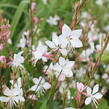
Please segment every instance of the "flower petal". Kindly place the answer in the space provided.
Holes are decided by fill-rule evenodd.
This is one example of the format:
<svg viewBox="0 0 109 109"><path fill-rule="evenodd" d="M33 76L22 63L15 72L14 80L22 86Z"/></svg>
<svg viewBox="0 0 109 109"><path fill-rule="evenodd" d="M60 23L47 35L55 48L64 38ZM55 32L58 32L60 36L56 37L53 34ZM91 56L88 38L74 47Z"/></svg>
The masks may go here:
<svg viewBox="0 0 109 109"><path fill-rule="evenodd" d="M50 41L46 41L45 43L51 48L55 48L55 44L54 43Z"/></svg>
<svg viewBox="0 0 109 109"><path fill-rule="evenodd" d="M92 99L93 98L89 97L87 99L86 97L85 104L87 105L91 103Z"/></svg>
<svg viewBox="0 0 109 109"><path fill-rule="evenodd" d="M82 33L82 29L80 29L72 31L72 38L79 38L80 37Z"/></svg>
<svg viewBox="0 0 109 109"><path fill-rule="evenodd" d="M88 95L92 94L91 93L91 88L89 87L88 86L86 90Z"/></svg>
<svg viewBox="0 0 109 109"><path fill-rule="evenodd" d="M45 90L47 90L51 88L51 84L50 84L47 82L45 82L43 86Z"/></svg>
<svg viewBox="0 0 109 109"><path fill-rule="evenodd" d="M8 99L10 98L6 97L1 96L0 99L0 101L4 102L8 102L10 100Z"/></svg>
<svg viewBox="0 0 109 109"><path fill-rule="evenodd" d="M95 97L97 99L101 99L103 95L101 93L97 93L94 95L92 96Z"/></svg>
<svg viewBox="0 0 109 109"><path fill-rule="evenodd" d="M97 91L98 93L99 87L98 83L97 85L94 86L92 94L95 94Z"/></svg>
<svg viewBox="0 0 109 109"><path fill-rule="evenodd" d="M57 47L59 43L59 37L54 33L53 32L52 40L55 44Z"/></svg>
<svg viewBox="0 0 109 109"><path fill-rule="evenodd" d="M71 32L71 30L68 25L64 24L62 28L62 33L64 36L65 37L70 36Z"/></svg>
<svg viewBox="0 0 109 109"><path fill-rule="evenodd" d="M62 57L60 57L59 60L59 64L62 66L66 64L66 62L64 58Z"/></svg>
<svg viewBox="0 0 109 109"><path fill-rule="evenodd" d="M79 48L83 46L82 42L78 39L75 39L71 40L72 47L77 48Z"/></svg>

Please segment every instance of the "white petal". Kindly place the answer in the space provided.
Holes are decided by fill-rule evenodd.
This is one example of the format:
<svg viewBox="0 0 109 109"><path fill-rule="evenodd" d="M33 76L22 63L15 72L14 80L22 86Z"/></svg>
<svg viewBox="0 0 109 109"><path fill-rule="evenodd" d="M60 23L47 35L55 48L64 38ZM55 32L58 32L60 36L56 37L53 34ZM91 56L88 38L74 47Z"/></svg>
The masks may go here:
<svg viewBox="0 0 109 109"><path fill-rule="evenodd" d="M71 40L72 47L77 48L79 48L83 46L82 42L78 39L75 39Z"/></svg>
<svg viewBox="0 0 109 109"><path fill-rule="evenodd" d="M14 88L11 93L15 96L20 94L21 93L21 89L19 88Z"/></svg>
<svg viewBox="0 0 109 109"><path fill-rule="evenodd" d="M17 89L17 87L21 88L21 78L19 77L16 83L15 85L14 83L14 87L16 87Z"/></svg>
<svg viewBox="0 0 109 109"><path fill-rule="evenodd" d="M42 55L42 53L38 51L34 52L33 51L33 56L37 59L41 59Z"/></svg>
<svg viewBox="0 0 109 109"><path fill-rule="evenodd" d="M4 90L3 94L4 92L4 95L9 96L11 95L11 91L8 87Z"/></svg>
<svg viewBox="0 0 109 109"><path fill-rule="evenodd" d="M34 78L32 79L35 84L38 84L39 83L39 79L38 78Z"/></svg>
<svg viewBox="0 0 109 109"><path fill-rule="evenodd" d="M37 85L32 86L29 90L30 91L36 91L37 87Z"/></svg>
<svg viewBox="0 0 109 109"><path fill-rule="evenodd" d="M83 30L80 29L72 31L72 38L79 38L81 36L82 32L82 31Z"/></svg>
<svg viewBox="0 0 109 109"><path fill-rule="evenodd" d="M69 25L64 24L62 28L62 33L65 37L70 36L71 32L71 29L67 26Z"/></svg>
<svg viewBox="0 0 109 109"><path fill-rule="evenodd" d="M71 68L69 69L73 68L75 62L73 61L68 61L66 67L67 68Z"/></svg>
<svg viewBox="0 0 109 109"><path fill-rule="evenodd" d="M67 38L62 35L60 35L59 38L59 43L61 47L62 48L66 48L68 43L67 39L65 39Z"/></svg>
<svg viewBox="0 0 109 109"><path fill-rule="evenodd" d="M45 43L51 48L55 48L55 44L54 43L50 41L46 41Z"/></svg>
<svg viewBox="0 0 109 109"><path fill-rule="evenodd" d="M26 101L25 100L23 96L17 96L13 99L18 103L18 101L22 102Z"/></svg>
<svg viewBox="0 0 109 109"><path fill-rule="evenodd" d="M86 97L85 104L87 105L91 103L92 99L93 98L89 97L87 99Z"/></svg>
<svg viewBox="0 0 109 109"><path fill-rule="evenodd" d="M97 93L94 95L92 96L95 97L97 99L101 99L103 95L101 93Z"/></svg>
<svg viewBox="0 0 109 109"><path fill-rule="evenodd" d="M53 66L53 70L60 72L62 69L62 67L58 64L57 64Z"/></svg>
<svg viewBox="0 0 109 109"><path fill-rule="evenodd" d="M60 57L59 60L59 64L63 66L63 64L64 66L66 62L64 58L62 57Z"/></svg>
<svg viewBox="0 0 109 109"><path fill-rule="evenodd" d="M94 86L92 94L95 94L97 91L98 93L99 87L98 83L97 85Z"/></svg>
<svg viewBox="0 0 109 109"><path fill-rule="evenodd" d="M45 82L43 86L45 90L47 90L51 88L51 84L50 84L47 82Z"/></svg>
<svg viewBox="0 0 109 109"><path fill-rule="evenodd" d="M57 35L55 34L53 34L52 39L52 40L55 44L57 47L59 43L59 39Z"/></svg>
<svg viewBox="0 0 109 109"><path fill-rule="evenodd" d="M7 97L2 97L1 95L0 100L0 101L4 102L8 102L9 100L9 98Z"/></svg>
<svg viewBox="0 0 109 109"><path fill-rule="evenodd" d="M90 95L91 93L91 88L89 87L87 87L86 91L88 92L86 93Z"/></svg>
<svg viewBox="0 0 109 109"><path fill-rule="evenodd" d="M62 55L66 56L68 52L67 51L66 49L61 49L58 51L60 51Z"/></svg>

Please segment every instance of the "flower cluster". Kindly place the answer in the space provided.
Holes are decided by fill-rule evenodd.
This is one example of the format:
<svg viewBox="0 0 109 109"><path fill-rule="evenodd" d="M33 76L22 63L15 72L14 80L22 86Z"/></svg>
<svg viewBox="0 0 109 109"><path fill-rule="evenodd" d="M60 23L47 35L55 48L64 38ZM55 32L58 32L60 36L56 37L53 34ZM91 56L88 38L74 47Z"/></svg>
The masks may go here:
<svg viewBox="0 0 109 109"><path fill-rule="evenodd" d="M12 46L9 45L9 49L5 48L5 44L12 42L9 40L10 34L10 26L7 21L0 17L1 22L0 25L0 76L1 76L0 81L1 82L0 87L2 91L0 93L0 101L2 105L11 108L18 107L23 109L24 107L27 108L26 105L31 105L28 107L33 107L43 109L47 109L52 108L55 104L55 108L60 109L58 108L67 109L81 109L81 108L85 109L89 107L94 108L99 106L100 99L103 98L105 101L105 95L108 91L109 75L109 43L108 45L109 40L109 36L105 33L101 33L99 29L96 26L97 21L87 12L82 12L80 18L80 24L77 28L75 27L69 26L62 21L62 18L56 14L48 16L47 14L46 19L42 17L36 16L37 11L36 10L37 6L36 2L31 2L30 10L31 18L31 27L23 33L20 40L18 44L16 44L14 49L11 49ZM57 28L56 26L60 27L60 32L58 29L57 33L54 28L50 38L40 38L40 34L43 32L44 26L42 30L41 28L40 21L45 21L49 28L53 28L53 26ZM48 0L41 0L46 8L50 7L48 3L52 3ZM101 6L101 4L106 3L102 0L98 0L94 3ZM72 21L74 25L79 22L76 21ZM80 9L77 5L77 11ZM79 16L74 16L74 19ZM80 7L82 0L79 4ZM9 53L6 53L8 49ZM8 84L9 78L10 80L9 84ZM40 11L38 14L42 13ZM44 35L46 32L44 30ZM98 90L101 89L101 91Z"/></svg>

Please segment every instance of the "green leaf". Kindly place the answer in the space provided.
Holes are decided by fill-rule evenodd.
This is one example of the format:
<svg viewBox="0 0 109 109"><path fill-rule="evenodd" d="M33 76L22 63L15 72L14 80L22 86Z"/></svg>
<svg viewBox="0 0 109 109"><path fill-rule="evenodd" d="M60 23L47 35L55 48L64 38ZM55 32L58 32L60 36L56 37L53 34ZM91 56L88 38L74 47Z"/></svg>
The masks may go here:
<svg viewBox="0 0 109 109"><path fill-rule="evenodd" d="M11 38L13 39L14 36L15 38L14 34L16 30L18 27L17 26L21 17L23 13L23 11L28 2L27 1L29 0L24 0L18 5L20 6L18 6L12 21L11 26Z"/></svg>

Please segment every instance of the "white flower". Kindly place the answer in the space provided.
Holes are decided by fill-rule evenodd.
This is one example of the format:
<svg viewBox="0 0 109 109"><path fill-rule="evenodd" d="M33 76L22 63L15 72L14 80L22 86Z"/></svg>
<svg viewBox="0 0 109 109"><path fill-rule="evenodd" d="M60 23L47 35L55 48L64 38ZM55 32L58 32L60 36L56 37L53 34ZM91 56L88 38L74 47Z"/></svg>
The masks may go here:
<svg viewBox="0 0 109 109"><path fill-rule="evenodd" d="M74 61L69 61L69 60L66 60L62 57L59 58L59 62L54 65L53 69L56 71L56 77L58 77L59 76L59 80L63 81L65 79L65 77L72 77L73 76L72 69L74 64ZM60 75L60 76L59 76Z"/></svg>
<svg viewBox="0 0 109 109"><path fill-rule="evenodd" d="M102 98L102 94L98 92L99 88L99 85L98 84L94 86L93 91L92 91L90 87L87 87L87 96L88 96L85 101L86 106L87 105L91 103L92 101L94 103L97 108L97 106L98 102L96 101Z"/></svg>
<svg viewBox="0 0 109 109"><path fill-rule="evenodd" d="M62 28L62 33L59 38L61 43L61 47L64 48L65 48L69 45L70 45L74 48L79 48L83 46L83 45L79 38L81 36L82 32L82 30L81 29L72 31L65 23Z"/></svg>
<svg viewBox="0 0 109 109"><path fill-rule="evenodd" d="M58 16L54 16L54 17L50 16L47 20L47 23L51 25L57 25L60 18Z"/></svg>
<svg viewBox="0 0 109 109"><path fill-rule="evenodd" d="M25 57L21 56L23 52L22 51L17 54L14 54L14 58L11 64L13 68L14 67L19 67L24 68L22 64L24 63L24 58Z"/></svg>
<svg viewBox="0 0 109 109"><path fill-rule="evenodd" d="M4 90L3 94L6 96L1 96L0 99L1 103L2 102L8 103L8 106L11 107L14 105L18 104L20 102L24 102L25 100L23 96L23 91L21 87L21 78L18 78L17 83L13 84L14 83L12 79L11 82L11 84L15 85L14 86L14 87L10 89L8 87Z"/></svg>
<svg viewBox="0 0 109 109"><path fill-rule="evenodd" d="M41 59L45 62L47 61L47 58L43 55L47 53L47 46L43 45L41 41L40 43L39 41L37 49L34 51L32 51L33 59L35 62L36 62Z"/></svg>
<svg viewBox="0 0 109 109"><path fill-rule="evenodd" d="M39 78L33 78L33 81L35 85L33 86L28 90L33 91L34 91L38 93L42 93L46 91L44 90L47 90L51 88L51 84L47 82L46 82L44 78L40 76Z"/></svg>
<svg viewBox="0 0 109 109"><path fill-rule="evenodd" d="M62 55L66 56L68 52L68 49L59 48L61 47L60 44L61 46L61 41L57 35L55 35L57 34L53 32L52 37L52 41L47 40L45 43L52 49L58 50Z"/></svg>

